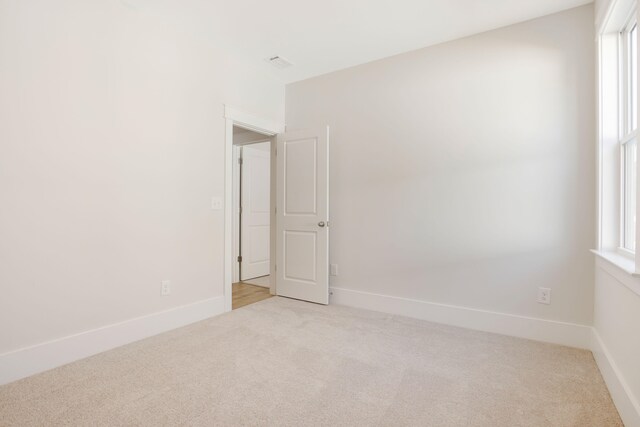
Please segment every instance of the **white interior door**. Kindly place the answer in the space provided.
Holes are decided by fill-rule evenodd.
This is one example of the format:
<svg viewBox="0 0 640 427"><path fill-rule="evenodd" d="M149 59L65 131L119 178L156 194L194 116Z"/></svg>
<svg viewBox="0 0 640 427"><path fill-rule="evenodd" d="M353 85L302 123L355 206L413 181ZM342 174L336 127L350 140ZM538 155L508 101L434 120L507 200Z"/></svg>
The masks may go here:
<svg viewBox="0 0 640 427"><path fill-rule="evenodd" d="M277 178L276 291L278 295L324 304L328 304L328 273L329 217L328 152L329 128L314 131L288 132L277 136Z"/></svg>
<svg viewBox="0 0 640 427"><path fill-rule="evenodd" d="M240 279L247 280L257 277L270 275L270 263L270 142L247 145L242 148L241 190L241 253L242 257Z"/></svg>

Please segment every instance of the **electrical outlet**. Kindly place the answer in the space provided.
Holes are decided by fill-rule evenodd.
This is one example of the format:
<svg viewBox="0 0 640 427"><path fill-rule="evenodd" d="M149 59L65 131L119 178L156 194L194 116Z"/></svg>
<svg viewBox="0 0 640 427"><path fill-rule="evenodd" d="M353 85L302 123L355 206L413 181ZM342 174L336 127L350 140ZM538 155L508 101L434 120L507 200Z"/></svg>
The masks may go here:
<svg viewBox="0 0 640 427"><path fill-rule="evenodd" d="M223 208L223 203L222 198L218 197L212 197L211 202L211 209L214 210L222 210Z"/></svg>
<svg viewBox="0 0 640 427"><path fill-rule="evenodd" d="M338 276L338 265L336 264L330 264L330 275L333 276Z"/></svg>
<svg viewBox="0 0 640 427"><path fill-rule="evenodd" d="M161 295L164 296L170 295L171 291L171 284L170 280L163 280L161 283Z"/></svg>
<svg viewBox="0 0 640 427"><path fill-rule="evenodd" d="M539 303L546 304L550 304L551 302L551 289L549 288L544 288L540 287L538 290L538 294L537 301Z"/></svg>

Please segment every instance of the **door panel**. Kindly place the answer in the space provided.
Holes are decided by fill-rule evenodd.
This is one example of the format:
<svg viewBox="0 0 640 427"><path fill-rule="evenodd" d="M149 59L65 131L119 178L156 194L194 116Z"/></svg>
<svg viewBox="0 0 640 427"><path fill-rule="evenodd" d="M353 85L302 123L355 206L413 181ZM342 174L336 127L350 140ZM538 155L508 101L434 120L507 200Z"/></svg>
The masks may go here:
<svg viewBox="0 0 640 427"><path fill-rule="evenodd" d="M328 186L328 140L329 132L327 128L315 131L290 132L278 135L277 142L277 218L276 291L279 295L328 305L328 254L329 236L328 227L329 221Z"/></svg>
<svg viewBox="0 0 640 427"><path fill-rule="evenodd" d="M285 198L285 215L317 215L317 209L316 203L317 199L317 139L314 138L288 142L284 151L285 161L285 169L287 173L287 178L284 182L285 188L284 192Z"/></svg>
<svg viewBox="0 0 640 427"><path fill-rule="evenodd" d="M317 278L316 274L317 240L317 232L313 231L285 231L284 246L285 261L284 264L284 278L287 280L297 280L315 284Z"/></svg>
<svg viewBox="0 0 640 427"><path fill-rule="evenodd" d="M242 257L241 270L241 280L246 280L257 277L269 275L270 263L270 157L269 142L242 147L242 151L241 204L242 208L241 231L241 253Z"/></svg>
<svg viewBox="0 0 640 427"><path fill-rule="evenodd" d="M260 263L269 261L269 247L270 229L269 225L255 225L249 227L248 234L248 246L247 251L248 261L252 264ZM268 270L266 270L266 274L268 274Z"/></svg>

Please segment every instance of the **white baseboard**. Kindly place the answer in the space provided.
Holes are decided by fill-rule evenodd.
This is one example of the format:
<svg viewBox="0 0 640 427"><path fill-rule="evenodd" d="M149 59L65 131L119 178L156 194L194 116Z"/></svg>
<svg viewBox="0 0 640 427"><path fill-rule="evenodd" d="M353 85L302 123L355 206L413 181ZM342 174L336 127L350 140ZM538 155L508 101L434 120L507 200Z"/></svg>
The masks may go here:
<svg viewBox="0 0 640 427"><path fill-rule="evenodd" d="M220 314L224 312L224 298L220 296L160 312L155 313L72 335L55 340L6 353L0 355L0 385L14 381L108 350Z"/></svg>
<svg viewBox="0 0 640 427"><path fill-rule="evenodd" d="M617 409L623 421L626 426L640 426L640 404L635 398L621 373L606 347L602 341L598 333L594 328L592 332L592 351L597 364L611 395Z"/></svg>
<svg viewBox="0 0 640 427"><path fill-rule="evenodd" d="M449 325L529 339L585 349L591 349L591 326L528 317L450 305L429 302L412 299L383 295L333 287L331 299L332 303L420 319Z"/></svg>

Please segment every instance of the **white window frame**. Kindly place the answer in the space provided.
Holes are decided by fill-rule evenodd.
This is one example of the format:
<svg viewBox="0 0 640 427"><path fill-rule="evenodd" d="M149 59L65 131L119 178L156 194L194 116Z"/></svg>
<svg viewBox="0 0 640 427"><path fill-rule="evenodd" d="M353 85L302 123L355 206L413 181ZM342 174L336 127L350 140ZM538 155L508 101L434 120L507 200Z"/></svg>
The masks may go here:
<svg viewBox="0 0 640 427"><path fill-rule="evenodd" d="M596 24L597 29L596 50L598 56L597 67L598 122L597 161L598 176L597 197L597 241L594 253L631 275L640 277L640 243L637 236L628 235L627 242L637 242L635 254L624 247L624 182L623 177L624 165L623 148L636 138L640 138L640 132L633 133L622 125L622 120L629 122L630 113L622 96L621 86L623 79L628 73L621 62L623 57L623 34L629 31L633 21L640 23L637 6L640 0L612 0L607 5ZM640 171L636 172L636 202L640 202L637 195L640 190ZM638 83L636 80L636 87L632 87L635 101ZM636 210L633 205L629 205L629 210ZM629 86L626 82L625 93ZM636 158L638 148L636 144Z"/></svg>
<svg viewBox="0 0 640 427"><path fill-rule="evenodd" d="M638 34L638 25L636 15L636 5L631 10L624 25L619 33L618 67L619 105L618 111L619 129L620 163L620 235L618 252L626 256L635 257L635 251L630 248L629 241L631 239L635 247L635 232L632 236L628 236L627 223L627 216L629 212L627 208L628 176L626 149L628 143L635 143L637 148L637 128L633 128L635 115L637 120L638 112L631 109L634 90L637 91L637 82L633 81L631 69L631 50L630 35L634 28ZM635 191L635 184L633 190Z"/></svg>

